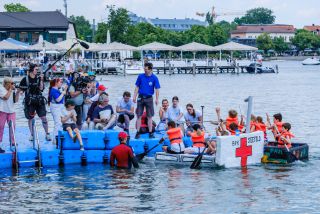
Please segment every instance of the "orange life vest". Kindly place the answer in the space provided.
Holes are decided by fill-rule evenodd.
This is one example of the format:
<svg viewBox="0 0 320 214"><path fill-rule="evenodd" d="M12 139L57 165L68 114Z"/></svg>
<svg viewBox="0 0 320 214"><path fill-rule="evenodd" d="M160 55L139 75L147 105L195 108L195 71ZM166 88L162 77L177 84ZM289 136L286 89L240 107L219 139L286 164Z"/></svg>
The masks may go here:
<svg viewBox="0 0 320 214"><path fill-rule="evenodd" d="M256 129L255 127L255 131L261 131L266 132L266 125L263 123L261 123L257 122L256 124L255 122Z"/></svg>
<svg viewBox="0 0 320 214"><path fill-rule="evenodd" d="M285 143L285 141L281 140L281 137L287 138L289 138L291 140L293 137L294 139L294 136L291 132L287 131L282 131L280 135L282 136L278 138L279 147L284 147ZM291 148L291 144L287 144L287 147L290 148Z"/></svg>
<svg viewBox="0 0 320 214"><path fill-rule="evenodd" d="M234 123L238 125L238 127L239 131L243 129L244 127L244 126L239 124L238 118L232 118L228 117L226 120L226 129L231 132L230 128L229 127L231 123Z"/></svg>
<svg viewBox="0 0 320 214"><path fill-rule="evenodd" d="M177 143L178 144L182 142L182 138L181 129L179 128L173 128L169 130L168 129L167 134L168 136L171 144Z"/></svg>
<svg viewBox="0 0 320 214"><path fill-rule="evenodd" d="M238 118L231 118L229 116L226 120L226 127L229 131L229 127L231 123L239 124Z"/></svg>
<svg viewBox="0 0 320 214"><path fill-rule="evenodd" d="M279 132L281 133L282 132L282 128L283 122L276 122L275 125L276 125Z"/></svg>
<svg viewBox="0 0 320 214"><path fill-rule="evenodd" d="M203 132L202 131L200 136L199 136L196 131L192 133L191 134L191 139L193 143L193 147L198 147L202 148L205 147L205 133Z"/></svg>

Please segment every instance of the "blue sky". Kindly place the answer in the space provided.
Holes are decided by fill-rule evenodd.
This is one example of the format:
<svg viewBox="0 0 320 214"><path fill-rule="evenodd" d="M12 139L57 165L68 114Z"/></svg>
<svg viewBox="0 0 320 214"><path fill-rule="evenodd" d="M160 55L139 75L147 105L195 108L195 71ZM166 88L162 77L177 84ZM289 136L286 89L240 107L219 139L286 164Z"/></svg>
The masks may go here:
<svg viewBox="0 0 320 214"><path fill-rule="evenodd" d="M113 4L119 7L123 7L139 15L152 18L156 17L163 18L185 18L185 17L202 19L194 14L197 12L205 12L211 10L212 5L215 5L217 13L240 12L244 12L251 8L263 6L272 9L277 17L276 22L283 24L292 24L299 29L305 25L320 24L320 0L235 0L158 0L67 0L69 9L68 10L68 15L83 15L90 19L94 18L99 22L107 17L107 14L105 9L107 4ZM63 0L0 0L0 10L2 10L4 4L13 2L15 3L19 2L25 5L35 11L54 10L59 9L63 11ZM234 16L224 16L226 17L221 17L217 20L225 19L229 21L233 20Z"/></svg>

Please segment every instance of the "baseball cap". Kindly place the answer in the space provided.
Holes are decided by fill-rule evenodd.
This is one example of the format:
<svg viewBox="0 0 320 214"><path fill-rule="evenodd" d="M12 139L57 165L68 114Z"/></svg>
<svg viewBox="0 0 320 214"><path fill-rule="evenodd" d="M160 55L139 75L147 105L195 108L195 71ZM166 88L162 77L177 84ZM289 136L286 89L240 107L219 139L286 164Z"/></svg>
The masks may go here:
<svg viewBox="0 0 320 214"><path fill-rule="evenodd" d="M107 89L104 85L99 85L97 89L97 90L104 91Z"/></svg>
<svg viewBox="0 0 320 214"><path fill-rule="evenodd" d="M118 138L123 139L128 137L127 133L125 132L121 132L118 134Z"/></svg>

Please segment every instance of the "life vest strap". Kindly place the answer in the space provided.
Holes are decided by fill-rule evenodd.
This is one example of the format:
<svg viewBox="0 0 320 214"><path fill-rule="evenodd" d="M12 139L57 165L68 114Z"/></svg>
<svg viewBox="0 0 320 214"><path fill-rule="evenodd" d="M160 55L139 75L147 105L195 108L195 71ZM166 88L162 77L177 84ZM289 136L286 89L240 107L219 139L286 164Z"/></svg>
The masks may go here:
<svg viewBox="0 0 320 214"><path fill-rule="evenodd" d="M174 138L170 139L170 143L171 142L175 140L182 140L182 138L180 137L178 138Z"/></svg>

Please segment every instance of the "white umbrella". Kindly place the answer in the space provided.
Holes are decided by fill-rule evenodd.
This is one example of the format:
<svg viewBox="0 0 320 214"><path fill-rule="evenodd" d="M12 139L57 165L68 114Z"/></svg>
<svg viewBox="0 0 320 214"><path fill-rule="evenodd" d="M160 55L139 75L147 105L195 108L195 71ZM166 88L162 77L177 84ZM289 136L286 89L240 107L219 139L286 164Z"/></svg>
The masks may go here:
<svg viewBox="0 0 320 214"><path fill-rule="evenodd" d="M151 42L153 43L146 44L138 47L139 50L144 51L142 50L149 51L147 50L154 51L174 51L178 50L177 47L176 47L169 45L157 42Z"/></svg>
<svg viewBox="0 0 320 214"><path fill-rule="evenodd" d="M184 51L196 52L199 51L213 51L214 49L214 47L207 45L195 42L191 42L193 43L186 44L178 47L179 50Z"/></svg>
<svg viewBox="0 0 320 214"><path fill-rule="evenodd" d="M111 43L111 39L110 32L108 29L107 33L106 44L110 44Z"/></svg>
<svg viewBox="0 0 320 214"><path fill-rule="evenodd" d="M134 51L139 50L136 47L129 45L117 42L113 42L109 44L95 44L96 47L93 48L94 50L99 51L109 51L113 52L122 51Z"/></svg>
<svg viewBox="0 0 320 214"><path fill-rule="evenodd" d="M234 42L229 42L227 43L213 47L215 51L257 51L258 49L258 48Z"/></svg>

